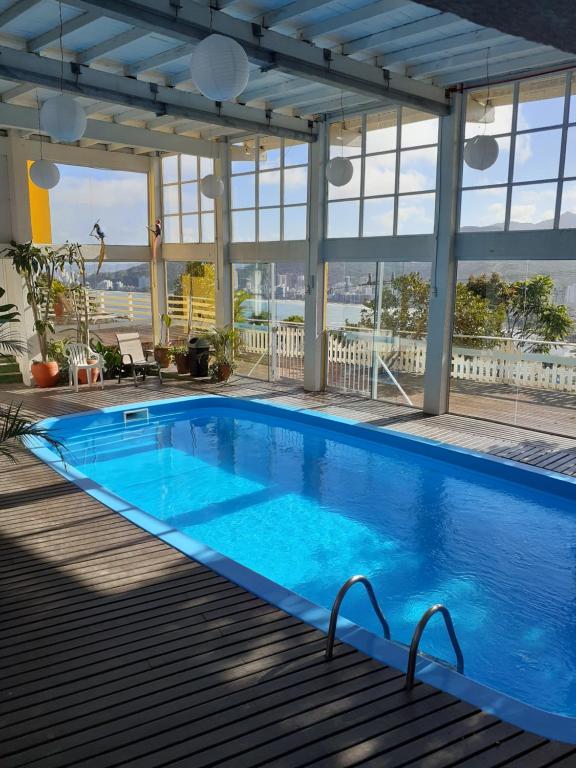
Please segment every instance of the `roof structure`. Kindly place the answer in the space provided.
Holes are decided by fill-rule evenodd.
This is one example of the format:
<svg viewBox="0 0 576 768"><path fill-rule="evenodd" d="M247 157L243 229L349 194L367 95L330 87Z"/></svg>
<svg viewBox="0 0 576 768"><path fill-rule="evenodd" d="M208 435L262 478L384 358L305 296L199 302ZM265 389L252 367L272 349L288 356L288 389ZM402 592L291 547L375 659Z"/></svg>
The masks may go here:
<svg viewBox="0 0 576 768"><path fill-rule="evenodd" d="M219 0L217 10L201 0L23 0L0 0L0 126L38 133L38 105L61 89L76 94L91 119L82 146L104 144L111 150L208 152L206 142L221 136L238 136L257 131L314 141L318 121L329 115L404 104L442 115L450 109L446 88L534 71L576 65L576 54L509 34L499 20L499 30L464 17L471 3L452 2L451 7L463 7L463 16L429 6L449 6L441 0L422 3L395 0ZM210 102L195 90L188 62L194 46L212 31L235 37L245 47L252 65L248 87L235 104Z"/></svg>

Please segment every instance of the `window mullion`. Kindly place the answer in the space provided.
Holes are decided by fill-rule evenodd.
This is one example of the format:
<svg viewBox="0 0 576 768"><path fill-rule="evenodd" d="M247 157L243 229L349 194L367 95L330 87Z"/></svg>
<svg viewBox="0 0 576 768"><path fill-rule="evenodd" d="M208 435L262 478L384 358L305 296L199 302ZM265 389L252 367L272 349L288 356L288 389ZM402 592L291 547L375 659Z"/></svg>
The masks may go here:
<svg viewBox="0 0 576 768"><path fill-rule="evenodd" d="M513 182L517 126L519 91L519 83L515 82L513 92L513 106L510 141L507 193L505 217L504 224L504 231L509 231L510 222Z"/></svg>
<svg viewBox="0 0 576 768"><path fill-rule="evenodd" d="M556 202L553 228L558 229L560 220L563 190L563 185L565 170L565 163L568 133L568 126L570 114L571 87L572 77L572 72L566 73L565 88L565 97L561 144L557 187L556 194Z"/></svg>

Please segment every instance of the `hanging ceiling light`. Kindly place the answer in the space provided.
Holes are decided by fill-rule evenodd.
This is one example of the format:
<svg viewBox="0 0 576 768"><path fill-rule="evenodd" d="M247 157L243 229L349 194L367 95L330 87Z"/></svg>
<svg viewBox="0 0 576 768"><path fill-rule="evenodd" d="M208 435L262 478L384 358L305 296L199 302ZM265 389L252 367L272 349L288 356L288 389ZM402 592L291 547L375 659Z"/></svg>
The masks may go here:
<svg viewBox="0 0 576 768"><path fill-rule="evenodd" d="M41 159L32 163L29 170L29 175L31 180L37 187L48 190L56 186L60 179L60 173L58 168L54 163Z"/></svg>
<svg viewBox="0 0 576 768"><path fill-rule="evenodd" d="M211 34L198 44L191 55L190 66L192 80L203 95L213 101L231 101L241 94L247 86L249 75L249 63L246 53L241 45L231 38L216 34Z"/></svg>
<svg viewBox="0 0 576 768"><path fill-rule="evenodd" d="M45 101L40 111L40 119L41 129L57 141L72 142L79 140L84 134L87 126L87 117L85 112L72 96L65 94L61 94Z"/></svg>
<svg viewBox="0 0 576 768"><path fill-rule="evenodd" d="M468 166L476 170L485 170L493 165L497 160L499 153L499 146L495 138L491 136L481 135L477 135L467 141L464 150L464 160Z"/></svg>
<svg viewBox="0 0 576 768"><path fill-rule="evenodd" d="M335 157L328 162L326 169L326 177L331 184L338 187L346 185L352 178L354 170L353 164L348 158L342 157Z"/></svg>
<svg viewBox="0 0 576 768"><path fill-rule="evenodd" d="M224 183L221 177L215 174L208 174L202 178L200 183L201 193L206 197L210 199L216 199L222 196L224 189Z"/></svg>

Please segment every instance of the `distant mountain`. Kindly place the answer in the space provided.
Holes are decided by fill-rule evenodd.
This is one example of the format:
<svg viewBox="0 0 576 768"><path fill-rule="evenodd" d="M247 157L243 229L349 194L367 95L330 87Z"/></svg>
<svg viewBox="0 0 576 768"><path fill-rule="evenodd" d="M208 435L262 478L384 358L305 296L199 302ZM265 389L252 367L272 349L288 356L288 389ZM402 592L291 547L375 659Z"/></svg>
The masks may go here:
<svg viewBox="0 0 576 768"><path fill-rule="evenodd" d="M525 230L540 230L553 229L553 219L548 219L535 223L510 222L510 230L516 231ZM576 229L576 213L568 211L561 214L559 221L559 229ZM461 232L502 231L503 227L503 223L483 227L469 226L461 228Z"/></svg>

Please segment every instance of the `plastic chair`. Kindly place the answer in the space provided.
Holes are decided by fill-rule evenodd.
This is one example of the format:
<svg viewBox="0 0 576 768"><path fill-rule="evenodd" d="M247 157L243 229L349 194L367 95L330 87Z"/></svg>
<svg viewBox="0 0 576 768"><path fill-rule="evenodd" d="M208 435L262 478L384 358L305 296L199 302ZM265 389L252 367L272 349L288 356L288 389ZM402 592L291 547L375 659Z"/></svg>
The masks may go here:
<svg viewBox="0 0 576 768"><path fill-rule="evenodd" d="M74 342L69 342L65 348L64 353L68 360L69 368L69 383L70 387L74 383L77 393L79 389L79 370L86 370L87 383L91 385L91 374L92 370L98 370L100 379L100 385L103 390L104 386L104 371L103 358L88 346L82 343ZM96 362L87 362L92 359Z"/></svg>

